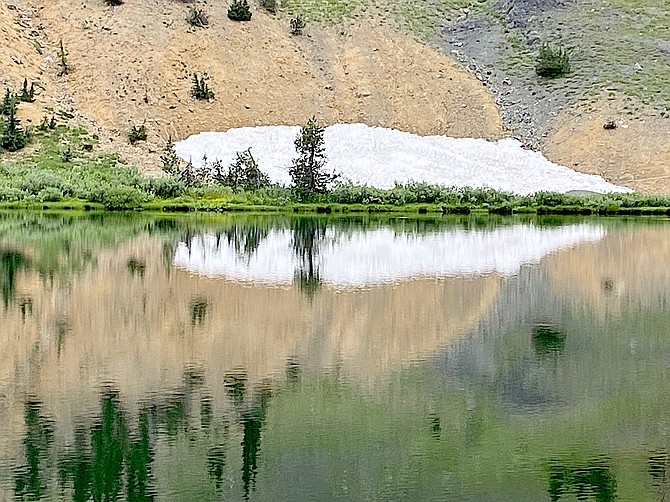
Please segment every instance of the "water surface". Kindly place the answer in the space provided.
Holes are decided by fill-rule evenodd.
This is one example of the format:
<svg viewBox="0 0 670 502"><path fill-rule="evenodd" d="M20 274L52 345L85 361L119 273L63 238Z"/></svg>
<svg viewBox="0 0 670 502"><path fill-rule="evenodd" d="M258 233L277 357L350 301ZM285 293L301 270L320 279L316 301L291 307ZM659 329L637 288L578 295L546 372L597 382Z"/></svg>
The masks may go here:
<svg viewBox="0 0 670 502"><path fill-rule="evenodd" d="M669 495L670 403L670 224L664 220L446 218L442 219L380 219L219 216L153 218L139 215L58 215L0 213L0 500L443 500L468 501L607 500L658 501Z"/></svg>

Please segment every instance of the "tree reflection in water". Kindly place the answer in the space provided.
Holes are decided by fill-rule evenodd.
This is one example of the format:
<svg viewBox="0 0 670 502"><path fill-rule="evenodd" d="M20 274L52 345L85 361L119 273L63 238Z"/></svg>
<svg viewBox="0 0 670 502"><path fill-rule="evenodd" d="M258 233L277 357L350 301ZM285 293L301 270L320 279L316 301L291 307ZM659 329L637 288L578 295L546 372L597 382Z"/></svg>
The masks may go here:
<svg viewBox="0 0 670 502"><path fill-rule="evenodd" d="M20 252L4 250L0 252L0 288L4 307L7 308L14 299L16 284L16 276L19 270L28 265L28 259Z"/></svg>
<svg viewBox="0 0 670 502"><path fill-rule="evenodd" d="M559 464L550 465L548 493L552 502L558 502L563 495L574 494L578 500L587 500L591 498L597 502L610 502L617 499L617 485L616 480L608 466L600 461L596 461L592 464L587 466L576 466L570 467Z"/></svg>
<svg viewBox="0 0 670 502"><path fill-rule="evenodd" d="M18 499L39 500L46 494L47 487L45 473L45 463L47 462L54 435L54 423L42 413L42 404L36 399L30 396L26 401L24 407L24 421L26 430L23 442L25 459L25 463L16 469L14 475L15 493Z"/></svg>
<svg viewBox="0 0 670 502"><path fill-rule="evenodd" d="M230 424L239 424L242 433L241 448L241 477L243 497L248 499L255 486L261 447L261 436L271 395L270 384L261 385L248 393L246 374L242 371L225 377L233 413L217 418L213 414L211 397L204 390L204 374L199 367L188 367L184 373L183 385L166 394L152 396L139 402L136 422L124 407L119 392L110 385L104 386L100 398L100 407L96 416L90 420L83 418L75 425L72 443L58 450L53 447L56 424L45 416L42 403L32 397L26 401L24 415L26 432L23 441L25 459L14 470L14 491L17 499L38 500L53 493L55 480L49 474L51 464L56 465L57 481L60 492L75 502L90 500L99 501L123 500L141 502L156 500L157 491L152 472L156 443L161 437L174 445L177 436L186 434L191 440L199 427L191 419L199 419L202 438L209 443L206 450L206 464L207 474L217 492L222 492L227 455Z"/></svg>
<svg viewBox="0 0 670 502"><path fill-rule="evenodd" d="M327 226L326 221L320 218L299 218L294 220L292 224L293 238L293 248L299 263L295 275L295 281L308 298L312 298L321 285L321 277L318 262L318 258L320 245L324 238Z"/></svg>
<svg viewBox="0 0 670 502"><path fill-rule="evenodd" d="M154 500L155 495L150 468L153 460L153 451L150 438L149 415L146 406L141 406L138 415L137 431L131 431L128 426L127 414L121 407L119 393L110 386L102 390L100 405L100 414L89 429L81 424L75 427L74 444L58 459L59 481L62 489L72 489L72 501L83 501L91 499L97 501L106 501L119 500L125 488L125 500L138 502Z"/></svg>

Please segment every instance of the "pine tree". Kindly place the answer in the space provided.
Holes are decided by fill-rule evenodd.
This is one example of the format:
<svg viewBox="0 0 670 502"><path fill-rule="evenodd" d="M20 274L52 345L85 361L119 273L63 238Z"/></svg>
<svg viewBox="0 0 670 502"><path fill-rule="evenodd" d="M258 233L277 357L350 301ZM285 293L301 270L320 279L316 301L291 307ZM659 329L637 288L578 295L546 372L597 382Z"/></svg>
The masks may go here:
<svg viewBox="0 0 670 502"><path fill-rule="evenodd" d="M20 149L24 147L28 140L28 133L20 126L20 122L16 115L16 106L12 105L6 120L4 123L0 124L0 147L12 152Z"/></svg>
<svg viewBox="0 0 670 502"><path fill-rule="evenodd" d="M295 141L295 145L298 157L293 160L293 165L288 169L292 180L292 187L301 199L309 198L314 195L327 193L331 183L337 179L338 175L324 170L326 159L324 143L324 136L325 128L319 126L314 116L302 128Z"/></svg>
<svg viewBox="0 0 670 502"><path fill-rule="evenodd" d="M58 76L66 75L70 73L71 68L67 60L67 54L64 48L63 42L61 37L59 44L58 59L59 57L59 71Z"/></svg>
<svg viewBox="0 0 670 502"><path fill-rule="evenodd" d="M13 113L16 107L16 96L12 94L11 89L7 88L2 101L0 104L0 115L8 116Z"/></svg>
<svg viewBox="0 0 670 502"><path fill-rule="evenodd" d="M21 94L19 99L24 102L34 102L34 83L31 83L29 87L28 84L27 78L24 78L24 80Z"/></svg>
<svg viewBox="0 0 670 502"><path fill-rule="evenodd" d="M181 160L176 153L174 149L174 144L171 138L169 138L165 146L162 154L160 158L162 165L162 170L167 174L174 176L178 175L180 171L181 164L182 164Z"/></svg>

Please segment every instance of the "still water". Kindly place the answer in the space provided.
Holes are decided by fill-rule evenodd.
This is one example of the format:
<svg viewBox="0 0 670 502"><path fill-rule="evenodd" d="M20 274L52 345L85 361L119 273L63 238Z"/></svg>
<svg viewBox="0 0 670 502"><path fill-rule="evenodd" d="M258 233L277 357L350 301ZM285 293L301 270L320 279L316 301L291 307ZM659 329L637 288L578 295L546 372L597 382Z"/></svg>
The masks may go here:
<svg viewBox="0 0 670 502"><path fill-rule="evenodd" d="M59 215L11 213L0 217L0 500L327 501L331 500L502 501L615 500L670 501L670 220L492 219L469 216L438 219L378 219L227 216L151 217L140 215Z"/></svg>

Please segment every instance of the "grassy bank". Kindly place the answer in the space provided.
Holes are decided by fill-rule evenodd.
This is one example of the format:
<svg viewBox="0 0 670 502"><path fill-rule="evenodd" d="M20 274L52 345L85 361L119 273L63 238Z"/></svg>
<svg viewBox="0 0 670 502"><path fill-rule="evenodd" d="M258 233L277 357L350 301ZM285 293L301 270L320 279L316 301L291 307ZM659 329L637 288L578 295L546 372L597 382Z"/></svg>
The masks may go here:
<svg viewBox="0 0 670 502"><path fill-rule="evenodd" d="M447 187L422 183L407 183L387 190L348 184L339 184L328 194L315 196L308 201L300 200L288 187L276 186L249 192L236 192L229 187L218 185L188 186L175 177L154 178L145 176L113 155L98 151L97 138L80 129L69 129L61 125L54 130L36 133L30 146L23 153L0 157L0 209L86 210L136 210L170 212L236 212L357 213L466 214L472 212L499 214L532 213L543 214L670 215L670 197L634 194L564 194L541 192L526 197L488 189Z"/></svg>

